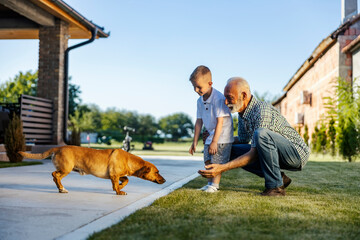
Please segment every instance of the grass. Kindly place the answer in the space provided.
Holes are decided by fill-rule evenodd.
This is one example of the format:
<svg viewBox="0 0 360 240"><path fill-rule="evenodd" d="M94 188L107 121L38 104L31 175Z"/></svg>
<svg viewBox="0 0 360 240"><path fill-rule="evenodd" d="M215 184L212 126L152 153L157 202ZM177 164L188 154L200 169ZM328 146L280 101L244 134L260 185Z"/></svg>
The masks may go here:
<svg viewBox="0 0 360 240"><path fill-rule="evenodd" d="M167 142L162 144L160 143L153 143L153 146L154 150L142 150L143 146L143 143L136 142L132 142L132 145L134 145L134 149L130 151L132 154L139 155L146 155L169 156L191 156L188 151L191 145L191 142ZM90 147L99 149L114 148L120 148L122 147L122 143L117 142L113 142L113 144L111 145L99 144L90 144L90 146ZM202 152L203 148L203 144L200 140L197 147L197 152L193 155L196 156L203 156ZM82 146L87 147L89 146L88 144L82 144Z"/></svg>
<svg viewBox="0 0 360 240"><path fill-rule="evenodd" d="M0 162L0 168L15 167L25 166L34 165L42 164L42 162L34 161L29 162L31 161L27 162L20 162L16 163L6 162Z"/></svg>
<svg viewBox="0 0 360 240"><path fill-rule="evenodd" d="M286 172L294 180L288 188L286 197L262 197L257 194L263 190L264 180L241 169L232 170L223 174L220 192L209 194L196 190L204 185L206 180L199 177L168 195L155 201L151 206L142 209L129 216L121 222L101 232L93 234L89 239L300 239L360 239L360 162L350 163L329 157L313 156L302 172Z"/></svg>

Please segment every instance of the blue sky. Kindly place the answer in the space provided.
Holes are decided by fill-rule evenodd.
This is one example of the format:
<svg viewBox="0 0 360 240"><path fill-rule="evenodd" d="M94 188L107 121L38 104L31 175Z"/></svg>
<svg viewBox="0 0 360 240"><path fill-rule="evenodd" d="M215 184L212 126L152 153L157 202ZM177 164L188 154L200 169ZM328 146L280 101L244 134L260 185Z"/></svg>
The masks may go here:
<svg viewBox="0 0 360 240"><path fill-rule="evenodd" d="M71 6L88 19L105 28L105 32L111 31L108 39L99 39L92 43L71 51L69 73L74 84L81 85L83 103L95 103L103 110L112 107L122 110L136 111L141 114L150 114L158 118L178 112L188 113L195 120L197 94L193 90L188 78L195 67L199 65L206 65L212 70L214 87L222 92L228 78L239 75L249 81L252 90L261 93L268 92L273 95L280 94L285 85L296 71L311 54L317 45L341 24L340 0L260 0L256 1L234 0L106 0L64 0ZM14 77L19 71L36 70L38 66L38 40L0 40L0 83ZM79 40L69 40L69 46L76 44Z"/></svg>

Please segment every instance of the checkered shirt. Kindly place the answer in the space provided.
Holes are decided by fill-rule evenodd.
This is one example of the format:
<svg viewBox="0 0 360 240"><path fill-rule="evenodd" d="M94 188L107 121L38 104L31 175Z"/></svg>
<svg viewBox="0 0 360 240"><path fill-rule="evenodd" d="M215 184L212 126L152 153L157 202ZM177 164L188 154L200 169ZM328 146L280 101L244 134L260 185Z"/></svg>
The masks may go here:
<svg viewBox="0 0 360 240"><path fill-rule="evenodd" d="M254 133L256 129L261 128L265 128L277 133L281 135L285 138L289 140L295 147L301 158L301 162L302 168L306 163L310 153L309 148L298 133L287 121L280 113L278 110L268 103L257 100L253 95L242 116L241 116L239 112L238 125L238 134L240 143L249 143L251 139L251 147L256 147L254 139Z"/></svg>

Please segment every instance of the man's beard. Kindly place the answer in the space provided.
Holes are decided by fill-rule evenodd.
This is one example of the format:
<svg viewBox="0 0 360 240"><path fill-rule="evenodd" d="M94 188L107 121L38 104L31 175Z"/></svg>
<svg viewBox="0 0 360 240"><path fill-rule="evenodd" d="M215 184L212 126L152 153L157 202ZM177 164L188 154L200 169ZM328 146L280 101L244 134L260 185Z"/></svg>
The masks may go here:
<svg viewBox="0 0 360 240"><path fill-rule="evenodd" d="M231 113L235 113L240 111L240 109L242 109L244 102L240 100L239 99L238 103L234 104L227 104L227 105L231 111Z"/></svg>

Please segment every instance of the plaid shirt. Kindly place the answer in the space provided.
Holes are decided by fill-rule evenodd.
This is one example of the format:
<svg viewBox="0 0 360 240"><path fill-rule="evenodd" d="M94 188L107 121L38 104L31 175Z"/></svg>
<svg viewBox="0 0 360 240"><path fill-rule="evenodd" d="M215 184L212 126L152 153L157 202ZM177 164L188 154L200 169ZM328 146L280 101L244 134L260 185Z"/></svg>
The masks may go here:
<svg viewBox="0 0 360 240"><path fill-rule="evenodd" d="M309 148L298 133L287 121L280 113L278 110L268 103L257 100L253 95L242 116L239 113L238 124L238 131L239 139L240 143L249 143L251 139L251 147L256 147L254 139L254 133L256 129L261 128L265 128L277 133L281 135L292 143L295 147L301 158L301 162L302 168L306 163L310 153Z"/></svg>

